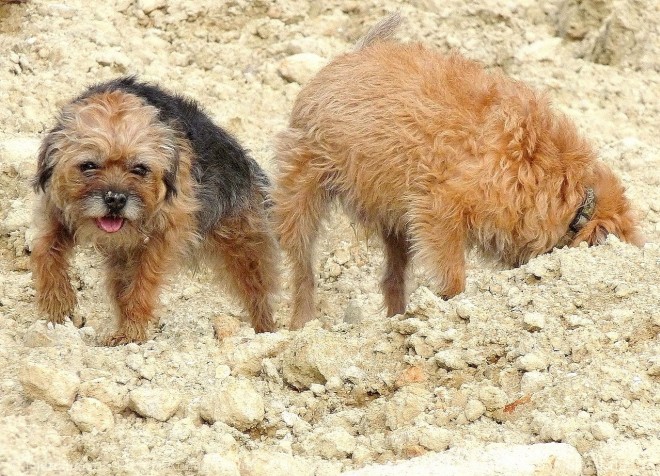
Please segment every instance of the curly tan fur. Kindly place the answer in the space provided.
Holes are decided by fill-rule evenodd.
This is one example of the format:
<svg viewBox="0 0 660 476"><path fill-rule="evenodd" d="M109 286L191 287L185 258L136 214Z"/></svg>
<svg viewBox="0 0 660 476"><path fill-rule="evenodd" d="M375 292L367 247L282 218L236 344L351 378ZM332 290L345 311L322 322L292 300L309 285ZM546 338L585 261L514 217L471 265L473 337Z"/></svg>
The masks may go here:
<svg viewBox="0 0 660 476"><path fill-rule="evenodd" d="M386 247L386 271L382 283L389 316L405 309L404 285L409 253L413 253L437 281L442 297L449 298L465 290L465 252L471 245L509 265L518 265L552 249L565 233L582 201L588 186L596 192L596 212L589 225L579 233L572 245L585 241L594 245L610 232L625 241L639 245L642 241L635 216L618 180L598 158L567 117L553 110L547 97L499 72L487 72L478 64L457 54L441 55L420 45L381 41L334 59L302 90L295 102L288 129L279 136L277 146L279 169L274 195L274 213L278 237L292 264L294 293L291 328L298 328L314 317L312 252L328 203L337 198L358 221L383 236Z"/></svg>

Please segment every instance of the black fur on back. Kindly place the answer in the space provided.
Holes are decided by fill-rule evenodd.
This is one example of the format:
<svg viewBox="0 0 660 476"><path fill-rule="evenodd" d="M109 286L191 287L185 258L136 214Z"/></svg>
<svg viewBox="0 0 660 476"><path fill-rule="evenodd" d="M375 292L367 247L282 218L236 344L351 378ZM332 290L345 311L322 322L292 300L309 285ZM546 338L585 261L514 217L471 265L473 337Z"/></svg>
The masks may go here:
<svg viewBox="0 0 660 476"><path fill-rule="evenodd" d="M205 232L210 230L225 216L241 207L256 187L265 195L268 184L268 179L263 171L241 146L234 137L213 123L194 100L166 92L158 86L137 81L133 75L92 86L74 101L79 101L97 94L119 90L139 97L159 111L159 119L171 128L180 132L188 139L197 158L192 164L192 176L197 181L196 194L201 206L198 216L200 231ZM168 188L175 184L169 183Z"/></svg>

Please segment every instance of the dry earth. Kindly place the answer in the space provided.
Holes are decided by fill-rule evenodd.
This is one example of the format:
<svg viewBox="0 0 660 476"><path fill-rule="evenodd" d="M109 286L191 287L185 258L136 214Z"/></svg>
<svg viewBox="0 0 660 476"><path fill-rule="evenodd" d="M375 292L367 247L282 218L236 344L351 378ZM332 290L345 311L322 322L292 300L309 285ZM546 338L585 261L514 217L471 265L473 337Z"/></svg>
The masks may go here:
<svg viewBox="0 0 660 476"><path fill-rule="evenodd" d="M33 0L0 8L0 475L79 474L331 475L369 465L425 455L397 469L367 468L360 474L431 474L432 467L448 474L560 474L647 475L660 474L660 290L658 284L660 261L660 3L640 0L480 0L346 1L308 2L297 0L119 0L102 2ZM31 237L30 212L34 198L29 186L38 144L58 108L92 82L131 72L198 99L218 122L236 134L265 168L272 172L272 137L283 128L300 85L329 58L347 49L375 21L398 7L407 20L398 37L405 41L421 40L443 51L453 48L547 91L594 141L603 159L621 175L641 215L649 243L641 250L611 240L602 247L558 250L516 270L500 270L472 258L467 292L445 303L437 298L421 273L416 275L407 315L384 319L378 288L381 253L378 245L364 239L337 213L319 250L319 320L301 331L258 335L238 320L243 314L204 272L180 274L163 295L160 323L149 343L111 348L97 346L98 337L113 325L102 285L100 263L90 249L78 252L73 272L86 327L48 326L35 312L27 254ZM283 328L289 313L285 289L276 318Z"/></svg>

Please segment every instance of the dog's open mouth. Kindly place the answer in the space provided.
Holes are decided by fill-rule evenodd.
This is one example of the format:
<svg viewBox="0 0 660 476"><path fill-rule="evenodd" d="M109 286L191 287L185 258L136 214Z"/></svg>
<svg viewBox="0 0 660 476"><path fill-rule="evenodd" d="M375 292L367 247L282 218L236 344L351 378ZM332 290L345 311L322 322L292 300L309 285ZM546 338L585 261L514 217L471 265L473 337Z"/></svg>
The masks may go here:
<svg viewBox="0 0 660 476"><path fill-rule="evenodd" d="M106 217L97 218L96 223L97 227L104 231L108 233L113 233L119 231L122 227L124 223L124 218L120 217L108 216L104 216Z"/></svg>

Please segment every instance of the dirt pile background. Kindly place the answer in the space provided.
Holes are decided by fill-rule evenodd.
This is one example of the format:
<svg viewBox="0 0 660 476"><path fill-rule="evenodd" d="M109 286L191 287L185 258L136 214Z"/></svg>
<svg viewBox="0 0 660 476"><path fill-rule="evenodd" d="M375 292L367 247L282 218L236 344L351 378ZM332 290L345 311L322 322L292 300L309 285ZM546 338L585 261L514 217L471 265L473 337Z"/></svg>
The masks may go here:
<svg viewBox="0 0 660 476"><path fill-rule="evenodd" d="M0 461L1 475L44 474L309 474L324 475L445 450L446 463L484 471L534 452L514 446L549 442L565 474L648 475L660 473L660 292L657 280L660 269L660 5L640 0L463 1L414 0L403 6L393 1L250 1L122 0L103 2L33 0L25 4L0 5ZM602 247L559 250L514 270L500 270L472 259L466 292L447 303L437 299L423 275L416 274L409 311L404 318L384 319L378 285L382 256L378 244L365 241L339 213L319 247L319 320L300 332L257 335L237 320L243 314L205 273L181 273L163 295L160 323L151 342L114 348L97 347L97 338L112 325L98 258L89 249L77 253L73 273L87 327L47 326L35 312L26 248L31 238L30 213L34 198L29 185L39 141L59 107L91 83L131 72L197 99L217 122L233 132L267 170L272 171L272 137L284 127L299 86L330 58L346 50L379 18L398 8L407 20L398 37L404 41L420 40L442 51L453 49L549 91L558 108L568 113L599 148L601 157L621 175L641 215L650 244L639 250L612 240ZM289 319L286 288L276 316L282 328ZM508 474L551 474L543 462Z"/></svg>

